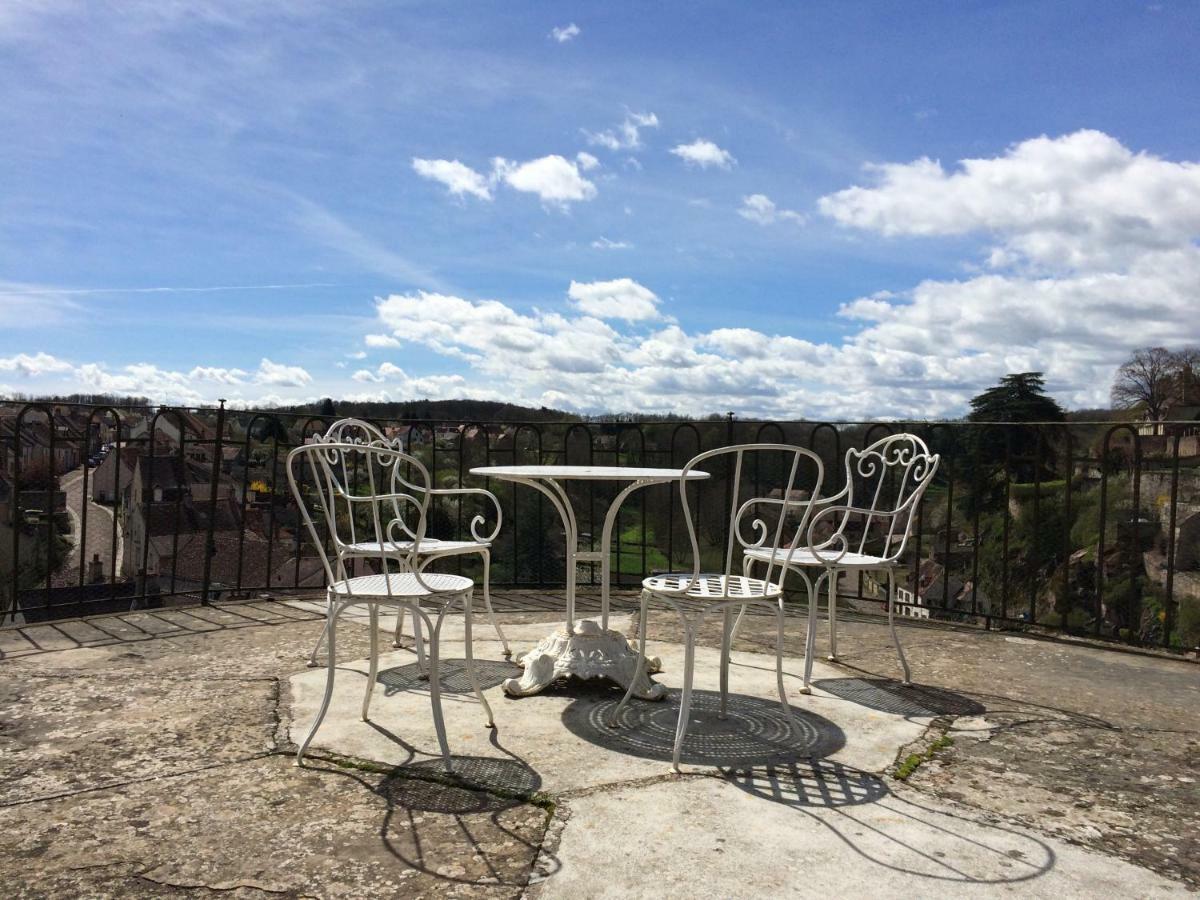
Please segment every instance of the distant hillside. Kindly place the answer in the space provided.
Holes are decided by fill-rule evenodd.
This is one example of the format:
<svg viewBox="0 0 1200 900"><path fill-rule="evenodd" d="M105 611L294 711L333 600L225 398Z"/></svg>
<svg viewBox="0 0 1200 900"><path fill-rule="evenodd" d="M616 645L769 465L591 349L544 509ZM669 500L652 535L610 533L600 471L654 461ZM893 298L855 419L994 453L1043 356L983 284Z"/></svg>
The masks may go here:
<svg viewBox="0 0 1200 900"><path fill-rule="evenodd" d="M429 400L398 402L355 402L326 399L321 402L280 408L286 411L304 414L352 416L385 420L439 420L460 422L481 421L574 421L582 419L579 415L545 407L535 408L493 401L462 399L433 401Z"/></svg>

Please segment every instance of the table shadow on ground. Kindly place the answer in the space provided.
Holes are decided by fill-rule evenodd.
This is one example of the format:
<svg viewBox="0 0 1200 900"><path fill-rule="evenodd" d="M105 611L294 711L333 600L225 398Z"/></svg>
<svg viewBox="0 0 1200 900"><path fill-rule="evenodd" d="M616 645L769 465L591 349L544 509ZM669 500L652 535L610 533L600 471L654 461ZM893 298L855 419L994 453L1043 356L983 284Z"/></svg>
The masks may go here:
<svg viewBox="0 0 1200 900"><path fill-rule="evenodd" d="M873 710L906 717L961 716L978 716L988 711L983 704L967 696L938 687L917 684L907 685L890 679L849 677L814 680L812 684L815 688L839 698Z"/></svg>
<svg viewBox="0 0 1200 900"><path fill-rule="evenodd" d="M729 694L726 718L719 718L720 696L716 691L693 691L689 727L681 751L682 764L734 767L780 761L826 757L845 746L846 736L839 726L822 716L794 707L786 720L778 702L739 694ZM620 701L623 691L579 697L564 710L562 718L567 730L592 743L617 752L648 759L671 761L679 709L679 691L673 691L662 701L631 700L617 716L616 728L609 725L609 718Z"/></svg>

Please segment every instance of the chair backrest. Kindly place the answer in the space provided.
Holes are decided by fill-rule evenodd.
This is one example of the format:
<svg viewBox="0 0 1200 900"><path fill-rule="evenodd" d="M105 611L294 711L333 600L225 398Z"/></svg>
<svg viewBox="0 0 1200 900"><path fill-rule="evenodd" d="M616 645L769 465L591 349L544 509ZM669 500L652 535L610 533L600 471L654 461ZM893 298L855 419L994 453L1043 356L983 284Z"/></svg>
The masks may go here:
<svg viewBox="0 0 1200 900"><path fill-rule="evenodd" d="M850 448L845 456L846 504L850 509L841 516L835 534L847 549L866 554L870 541L881 541L881 548L876 555L888 561L898 559L905 549L922 495L930 484L940 462L940 456L931 453L922 439L913 434L903 433L885 437L860 450ZM856 516L863 520L862 533L856 540L846 537L846 528Z"/></svg>
<svg viewBox="0 0 1200 900"><path fill-rule="evenodd" d="M406 571L416 571L420 541L424 538L432 481L422 462L381 438L370 441L342 439L348 432L338 431L332 440L320 435L288 454L287 467L290 486L313 543L320 556L330 583L346 578L345 557L350 553L359 558L368 555L351 547L371 542L379 546L379 572L388 572L388 561L400 561ZM317 522L324 526L324 537L318 529ZM411 525L405 523L406 517L416 521ZM327 552L327 540L333 552Z"/></svg>
<svg viewBox="0 0 1200 900"><path fill-rule="evenodd" d="M370 444L379 444L403 451L401 441L388 439L381 428L373 423L363 419L350 417L335 421L325 432L322 439L325 443ZM394 540L413 540L416 535L403 513L413 514L413 508L402 508L403 505L392 504L395 524L388 523L403 532L404 537L397 536ZM360 527L353 519L348 523L350 543L372 541L370 536L359 537ZM404 493L404 482L389 484L389 492ZM353 488L357 488L358 482L357 470L351 466ZM391 473L393 477L402 472L402 467L394 466ZM426 491L430 496L437 491Z"/></svg>
<svg viewBox="0 0 1200 900"><path fill-rule="evenodd" d="M380 427L371 422L357 418L344 418L334 422L324 433L323 439L328 442L363 443L384 442L388 444L388 440ZM397 443L397 449L402 449Z"/></svg>
<svg viewBox="0 0 1200 900"><path fill-rule="evenodd" d="M703 570L697 520L701 505L689 498L706 490L728 495L727 528L722 564L728 598L729 575L741 574L743 551L749 548L771 551L764 580L782 584L790 556L798 547L811 513L810 497L819 497L824 475L823 463L817 454L805 448L787 444L755 443L715 449L696 455L683 469L685 477L680 483L680 495L693 555L692 578L699 578ZM713 478L689 483L685 475L693 470L710 472ZM727 481L719 471L721 466L727 467ZM710 569L702 574L717 574Z"/></svg>
<svg viewBox="0 0 1200 900"><path fill-rule="evenodd" d="M471 538L477 542L490 543L498 536L503 520L503 512L498 498L491 491L476 487L435 488L431 481L428 493L430 497L441 496L446 503L465 504L472 499L477 503L474 510L467 509L463 514L471 517L468 526ZM325 433L324 438L327 442L370 443L383 442L398 449L403 449L401 438L388 439L380 427L366 420L355 418L346 418L334 422ZM415 538L414 530L404 516L398 516L398 526L411 540ZM485 530L489 516L495 521L490 530ZM399 476L402 467L395 467L393 474Z"/></svg>

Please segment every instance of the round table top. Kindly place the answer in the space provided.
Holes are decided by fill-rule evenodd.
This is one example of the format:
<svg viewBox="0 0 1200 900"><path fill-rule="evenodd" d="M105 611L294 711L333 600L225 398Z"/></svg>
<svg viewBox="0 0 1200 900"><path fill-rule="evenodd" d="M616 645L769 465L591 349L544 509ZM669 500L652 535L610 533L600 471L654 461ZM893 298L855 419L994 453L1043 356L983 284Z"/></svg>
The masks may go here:
<svg viewBox="0 0 1200 900"><path fill-rule="evenodd" d="M563 479L625 481L658 481L665 482L682 480L684 473L682 469L608 466L558 465L478 466L469 470L473 475L503 479ZM688 480L699 480L711 477L709 473L698 470L692 470L687 473Z"/></svg>

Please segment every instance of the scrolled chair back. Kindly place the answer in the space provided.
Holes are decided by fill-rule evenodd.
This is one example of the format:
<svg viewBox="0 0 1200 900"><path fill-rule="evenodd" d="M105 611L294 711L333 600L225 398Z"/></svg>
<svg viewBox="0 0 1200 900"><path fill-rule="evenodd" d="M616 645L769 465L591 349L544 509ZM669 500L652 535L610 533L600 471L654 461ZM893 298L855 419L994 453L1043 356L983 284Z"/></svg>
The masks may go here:
<svg viewBox="0 0 1200 900"><path fill-rule="evenodd" d="M345 558L377 558L380 573L388 572L388 562L399 562L404 570L418 572L419 547L424 535L432 491L430 473L420 461L380 436L373 440L351 437L348 429L341 429L329 436L315 436L289 453L287 460L288 481L305 525L330 583L347 578ZM363 553L362 546L375 545L375 553ZM318 530L318 521L324 527L325 537ZM327 540L333 555L326 551ZM411 525L405 519L416 519Z"/></svg>
<svg viewBox="0 0 1200 900"><path fill-rule="evenodd" d="M381 427L365 419L351 417L337 420L324 432L323 439L328 442L347 443L360 443L389 442Z"/></svg>
<svg viewBox="0 0 1200 900"><path fill-rule="evenodd" d="M717 574L703 569L697 519L702 505L688 496L707 490L718 494L723 509L726 489L730 501L727 516L727 535L723 548L724 595L710 598L715 600L736 599L729 592L735 574L741 576L743 551L749 548L772 551L761 579L769 583L782 584L791 556L798 548L812 512L811 498L819 497L824 477L824 468L821 458L811 450L793 445L777 443L753 443L715 449L696 455L683 469L684 477L680 482L680 496L693 557L691 582L681 577L678 594L686 594L691 584L705 575ZM713 478L689 483L687 473L694 470L710 472ZM728 468L728 482L717 469L722 463ZM769 486L778 490L778 497L769 491Z"/></svg>
<svg viewBox="0 0 1200 900"><path fill-rule="evenodd" d="M866 554L874 541L879 543L878 557L885 562L894 562L904 553L921 498L931 482L941 461L939 455L931 453L923 440L910 432L886 436L861 450L849 449L845 457L846 485L841 493L829 500L844 499L844 503L825 507L816 514L809 526L809 542L815 554L824 561L834 562L849 553ZM863 520L861 535L855 539L847 534L848 525L857 517ZM833 526L833 533L825 538L820 535L820 528Z"/></svg>

